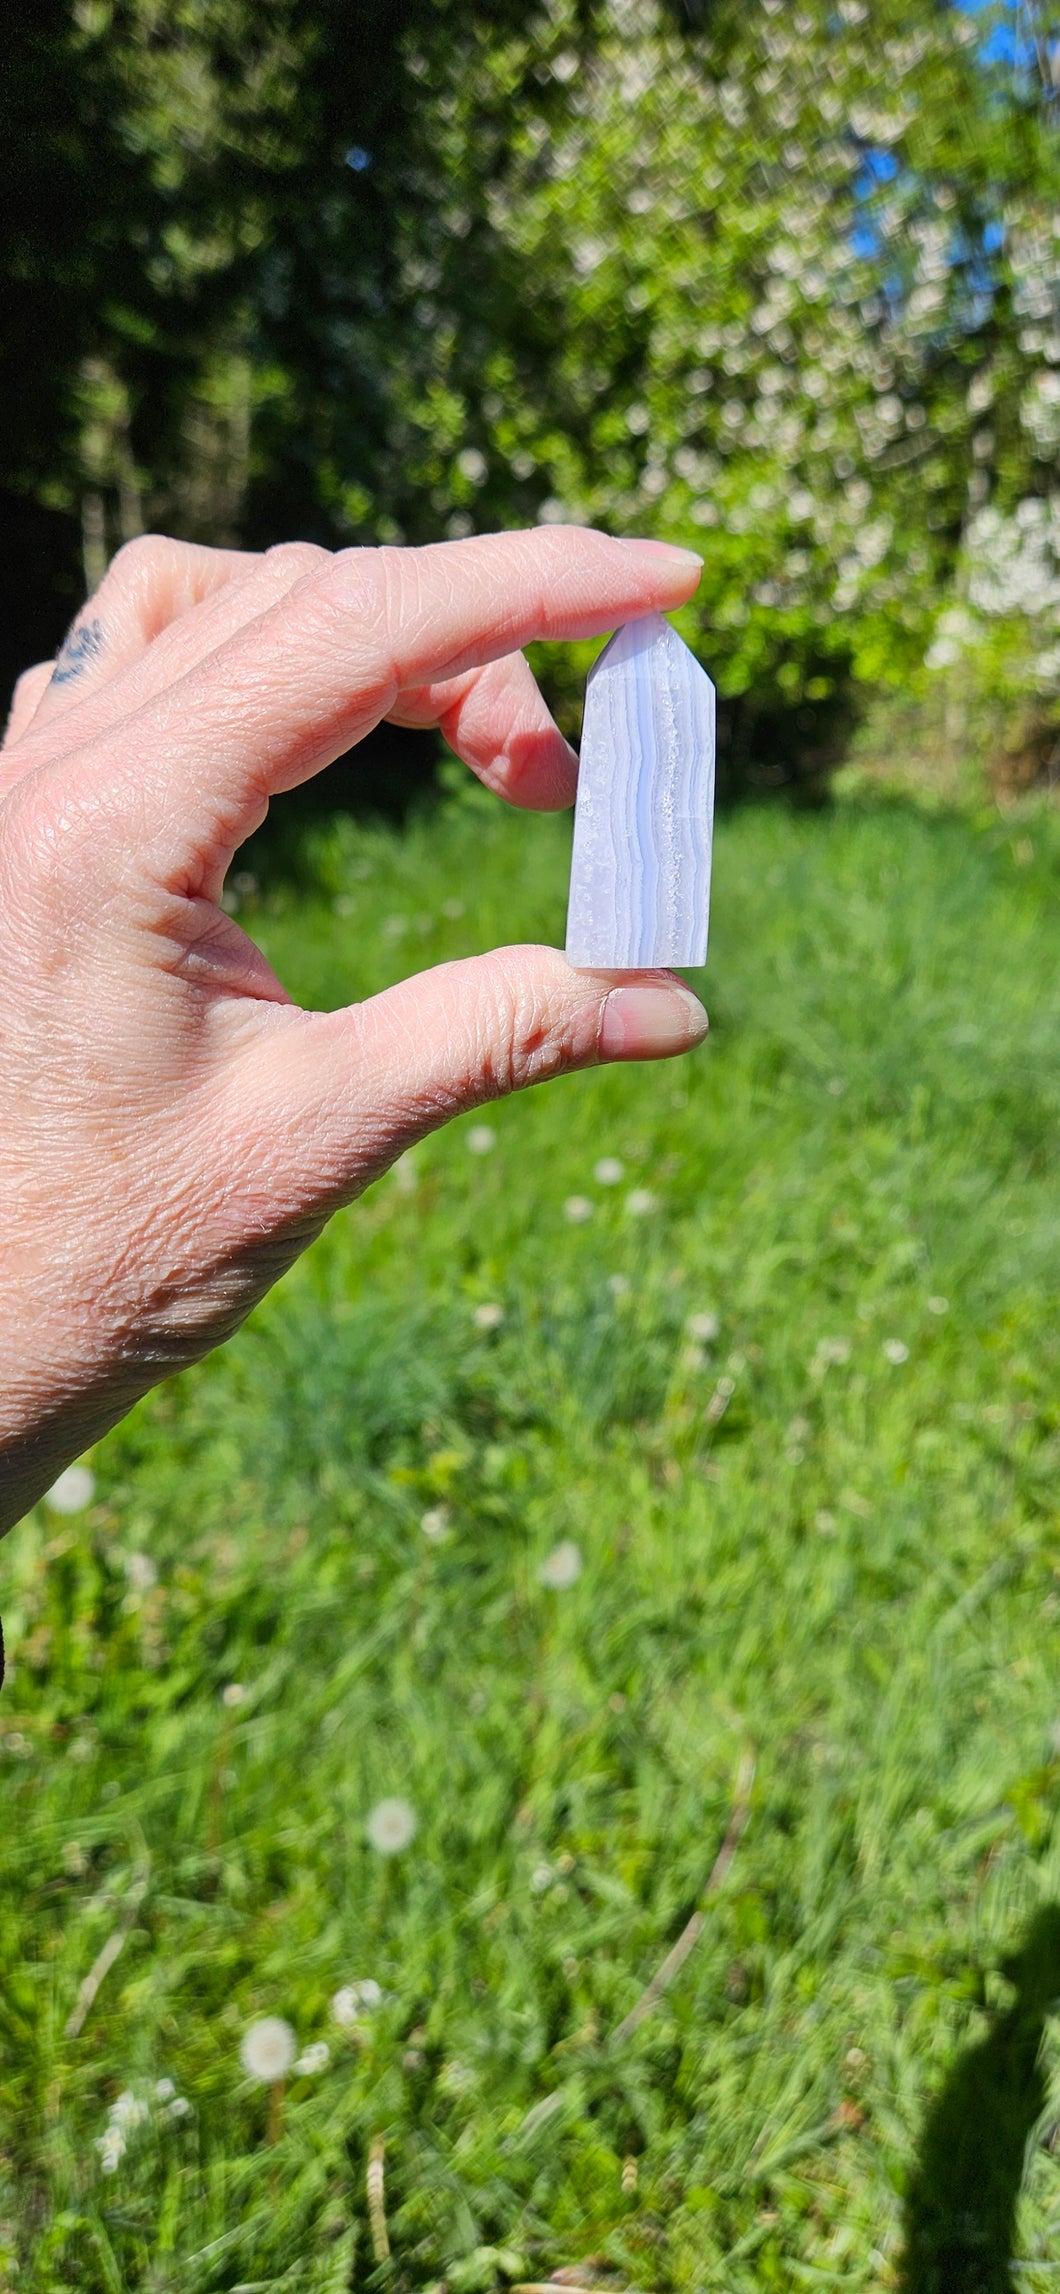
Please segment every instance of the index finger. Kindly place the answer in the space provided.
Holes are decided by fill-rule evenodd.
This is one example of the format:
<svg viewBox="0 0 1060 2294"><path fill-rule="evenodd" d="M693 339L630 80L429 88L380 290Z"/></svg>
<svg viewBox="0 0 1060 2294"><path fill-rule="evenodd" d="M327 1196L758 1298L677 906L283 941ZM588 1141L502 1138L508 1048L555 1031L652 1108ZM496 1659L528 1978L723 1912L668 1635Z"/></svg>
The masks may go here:
<svg viewBox="0 0 1060 2294"><path fill-rule="evenodd" d="M695 554L655 542L614 540L589 528L549 527L408 549L365 549L341 552L136 714L125 772L140 839L147 819L156 823L155 864L182 875L198 861L215 877L218 865L261 822L271 795L304 781L341 754L393 709L401 691L516 652L533 639L576 639L596 635L640 614L675 606L693 594L702 566Z"/></svg>

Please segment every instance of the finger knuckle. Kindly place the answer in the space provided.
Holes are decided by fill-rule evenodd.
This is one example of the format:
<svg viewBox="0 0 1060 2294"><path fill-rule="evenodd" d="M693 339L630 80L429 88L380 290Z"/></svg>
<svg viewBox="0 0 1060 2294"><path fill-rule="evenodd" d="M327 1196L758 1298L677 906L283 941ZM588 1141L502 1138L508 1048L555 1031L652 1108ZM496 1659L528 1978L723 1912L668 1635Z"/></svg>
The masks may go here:
<svg viewBox="0 0 1060 2294"><path fill-rule="evenodd" d="M146 534L134 537L122 544L111 561L105 579L106 585L136 588L149 586L157 579L168 573L184 552L191 554L193 546L163 536Z"/></svg>
<svg viewBox="0 0 1060 2294"><path fill-rule="evenodd" d="M558 1013L543 984L527 979L517 960L507 963L501 951L488 1004L479 1019L481 1070L489 1096L501 1097L560 1071L575 1060L578 1049L570 1016Z"/></svg>
<svg viewBox="0 0 1060 2294"><path fill-rule="evenodd" d="M265 563L271 571L292 586L302 579L318 575L333 562L331 553L321 546L309 542L294 540L272 545L265 554Z"/></svg>
<svg viewBox="0 0 1060 2294"><path fill-rule="evenodd" d="M16 716L24 710L28 710L39 698L50 679L56 663L52 660L33 665L22 672L16 680L12 698L12 715Z"/></svg>

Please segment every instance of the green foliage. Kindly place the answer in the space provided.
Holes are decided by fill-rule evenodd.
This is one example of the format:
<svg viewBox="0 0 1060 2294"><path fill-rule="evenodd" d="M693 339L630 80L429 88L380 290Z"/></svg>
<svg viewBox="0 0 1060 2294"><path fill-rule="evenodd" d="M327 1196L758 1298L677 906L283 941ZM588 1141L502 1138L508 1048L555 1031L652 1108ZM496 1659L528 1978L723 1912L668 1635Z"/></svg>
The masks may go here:
<svg viewBox="0 0 1060 2294"><path fill-rule="evenodd" d="M1054 10L1042 0L1017 12L1023 63L997 59L988 39L1013 12L894 0L674 7L659 0L480 0L473 6L407 0L381 13L373 0L67 0L16 25L5 140L30 161L10 243L6 482L81 519L86 577L96 579L113 544L145 523L210 540L416 541L563 516L692 540L706 555L703 584L686 623L725 695L735 754L782 775L826 763L855 687L919 678L940 606L962 609L981 516L1009 519L1049 497L1060 443L1060 264ZM1059 689L1054 656L1017 608L1002 685L1051 723ZM547 666L560 711L572 717L579 659L564 649Z"/></svg>
<svg viewBox="0 0 1060 2294"><path fill-rule="evenodd" d="M3 1698L0 2235L13 2285L36 2294L364 2285L490 2287L603 2255L617 2287L893 2285L905 2236L926 2294L957 2235L962 2287L1008 2225L1029 2287L1056 2247L1054 1927L1058 1881L1055 1230L1051 1160L1056 1118L1055 840L1045 819L1010 829L847 806L812 820L750 809L719 830L708 1047L686 1066L591 1074L487 1112L426 1141L330 1228L232 1346L151 1399L95 1453L96 1501L78 1517L40 1507L5 1545L1 1599L13 1670ZM565 825L502 814L476 792L401 838L342 827L319 848L317 902L241 884L243 916L297 995L326 1005L510 935L560 936ZM621 2048L609 2040L703 1895L748 1743L758 1754L750 1822L692 1956L655 2011ZM267 2014L332 2052L272 2098L240 2069L242 2035ZM370 1847L365 1819L388 1794L413 1804L417 1837L389 1861ZM391 2266L374 2261L366 2168L380 2136ZM576 1581L550 1589L540 1568L567 1541L583 1558ZM385 1996L339 2024L331 1999L368 1978ZM115 2124L124 2142L109 2173L100 2146ZM118 1943L89 2005L81 1987ZM976 2180L974 2139L995 2162Z"/></svg>

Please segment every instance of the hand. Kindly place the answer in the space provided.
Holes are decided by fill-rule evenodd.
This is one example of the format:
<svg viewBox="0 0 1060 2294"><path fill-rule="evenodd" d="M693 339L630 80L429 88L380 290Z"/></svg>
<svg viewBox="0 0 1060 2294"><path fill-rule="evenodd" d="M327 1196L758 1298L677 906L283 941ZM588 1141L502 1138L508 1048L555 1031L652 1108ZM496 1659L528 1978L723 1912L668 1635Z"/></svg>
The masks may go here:
<svg viewBox="0 0 1060 2294"><path fill-rule="evenodd" d="M438 968L327 1016L297 1009L260 953L218 904L232 853L263 820L270 796L313 775L382 719L438 727L485 782L514 804L545 809L571 802L577 768L518 650L533 637L582 638L691 595L699 561L656 544L616 542L587 529L548 528L415 549L327 551L295 544L256 557L147 538L123 549L59 653L20 680L0 764L0 1222L0 1530L6 1527L145 1390L223 1340L326 1220L417 1138L458 1112L542 1078L598 1061L672 1054L701 1040L707 1020L695 998L670 976L574 972L554 949L521 946Z"/></svg>

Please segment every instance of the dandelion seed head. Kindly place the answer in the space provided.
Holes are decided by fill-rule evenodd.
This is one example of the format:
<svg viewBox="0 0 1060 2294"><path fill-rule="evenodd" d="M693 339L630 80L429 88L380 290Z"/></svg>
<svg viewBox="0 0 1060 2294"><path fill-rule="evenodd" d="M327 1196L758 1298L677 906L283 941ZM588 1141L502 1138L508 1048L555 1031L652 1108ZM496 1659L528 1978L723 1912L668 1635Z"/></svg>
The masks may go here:
<svg viewBox="0 0 1060 2294"><path fill-rule="evenodd" d="M383 1799L370 1811L366 1825L367 1836L372 1847L382 1855L398 1854L408 1847L415 1836L418 1828L418 1819L412 1805L403 1797L391 1796Z"/></svg>
<svg viewBox="0 0 1060 2294"><path fill-rule="evenodd" d="M595 1164L593 1174L595 1181L602 1186L609 1187L619 1185L625 1176L625 1165L618 1157L609 1156L600 1158Z"/></svg>
<svg viewBox="0 0 1060 2294"><path fill-rule="evenodd" d="M240 1705L245 1700L246 1692L244 1685L238 1682L228 1682L221 1691L221 1703L227 1708L231 1709Z"/></svg>
<svg viewBox="0 0 1060 2294"><path fill-rule="evenodd" d="M572 1195L565 1200L563 1207L563 1215L568 1222L575 1224L584 1223L593 1216L593 1205L590 1199L582 1195Z"/></svg>
<svg viewBox="0 0 1060 2294"><path fill-rule="evenodd" d="M618 1299L629 1295L632 1287L630 1277L623 1273L615 1273L608 1277L608 1288L614 1298Z"/></svg>
<svg viewBox="0 0 1060 2294"><path fill-rule="evenodd" d="M293 2068L296 2075L307 2076L317 2075L326 2069L330 2061L330 2049L326 2041L319 2041L310 2044L295 2061Z"/></svg>
<svg viewBox="0 0 1060 2294"><path fill-rule="evenodd" d="M720 1319L716 1313L707 1311L692 1313L687 1320L686 1327L689 1337L705 1344L709 1344L718 1337L720 1330Z"/></svg>
<svg viewBox="0 0 1060 2294"><path fill-rule="evenodd" d="M148 1591L157 1583L158 1573L154 1560L147 1554L138 1551L129 1553L123 1556L122 1565L130 1586L139 1591Z"/></svg>
<svg viewBox="0 0 1060 2294"><path fill-rule="evenodd" d="M630 1216L639 1217L648 1215L656 1208L657 1198L649 1189L638 1188L630 1191L626 1199L626 1210Z"/></svg>
<svg viewBox="0 0 1060 2294"><path fill-rule="evenodd" d="M334 2021L342 2028L348 2029L356 2026L364 2014L373 2012L383 2004L384 1994L380 1985L374 1979L366 1978L341 1987L334 1995L331 2002L331 2011Z"/></svg>
<svg viewBox="0 0 1060 2294"><path fill-rule="evenodd" d="M927 1299L927 1307L929 1312L936 1316L943 1316L949 1311L949 1300L943 1295L933 1295Z"/></svg>
<svg viewBox="0 0 1060 2294"><path fill-rule="evenodd" d="M466 1136L467 1149L472 1155L481 1156L489 1154L496 1145L497 1134L493 1128L486 1124L476 1124L470 1128Z"/></svg>
<svg viewBox="0 0 1060 2294"><path fill-rule="evenodd" d="M111 2126L124 2130L129 2130L145 2123L149 2117L149 2108L146 2102L134 2094L132 2090L124 2090L117 2098L111 2108L109 2116Z"/></svg>
<svg viewBox="0 0 1060 2294"><path fill-rule="evenodd" d="M174 2081L168 2077L164 2077L155 2082L154 2094L157 2101L163 2102L171 2100L176 2092Z"/></svg>
<svg viewBox="0 0 1060 2294"><path fill-rule="evenodd" d="M423 1535L432 1543L444 1542L449 1533L450 1509L447 1505L442 1504L425 1511L421 1517L420 1527Z"/></svg>
<svg viewBox="0 0 1060 2294"><path fill-rule="evenodd" d="M530 1889L535 1894L542 1894L549 1888L555 1876L552 1866L544 1861L535 1866L530 1876Z"/></svg>
<svg viewBox="0 0 1060 2294"><path fill-rule="evenodd" d="M492 1330L500 1327L505 1321L505 1308L497 1302L483 1302L474 1309L473 1320L475 1327L481 1330Z"/></svg>
<svg viewBox="0 0 1060 2294"><path fill-rule="evenodd" d="M297 2053L297 2040L291 2025L280 2017L265 2017L252 2023L244 2034L240 2049L240 2058L245 2073L260 2083L271 2084L285 2077L292 2067Z"/></svg>
<svg viewBox="0 0 1060 2294"><path fill-rule="evenodd" d="M899 1338L890 1338L883 1343L883 1352L888 1362L894 1366L898 1366L906 1362L909 1358L909 1346Z"/></svg>
<svg viewBox="0 0 1060 2294"><path fill-rule="evenodd" d="M583 1563L581 1551L573 1541L564 1540L557 1545L539 1567L538 1577L543 1586L556 1590L565 1590L572 1586L581 1574Z"/></svg>
<svg viewBox="0 0 1060 2294"><path fill-rule="evenodd" d="M52 1511L66 1515L74 1514L88 1507L93 1499L96 1487L95 1475L86 1464L74 1464L65 1470L45 1494L45 1502Z"/></svg>

